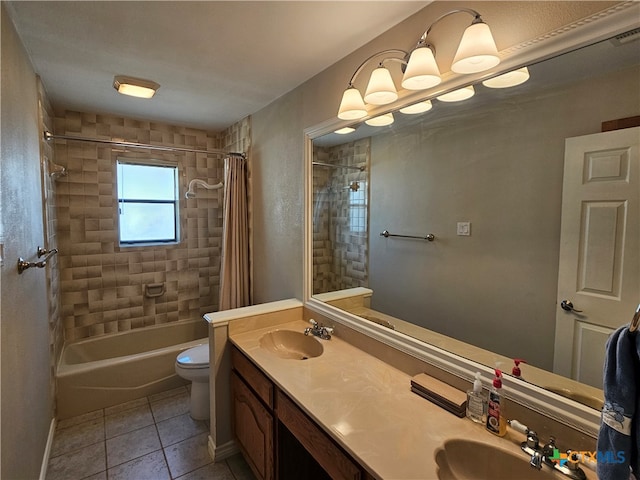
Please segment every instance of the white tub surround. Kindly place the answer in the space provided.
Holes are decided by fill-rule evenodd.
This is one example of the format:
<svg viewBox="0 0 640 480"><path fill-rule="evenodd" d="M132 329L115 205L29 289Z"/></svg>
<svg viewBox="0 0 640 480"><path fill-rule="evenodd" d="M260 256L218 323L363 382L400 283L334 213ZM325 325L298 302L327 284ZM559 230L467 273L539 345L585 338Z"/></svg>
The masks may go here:
<svg viewBox="0 0 640 480"><path fill-rule="evenodd" d="M201 318L190 321L176 322L128 331L121 333L96 337L66 344L63 350L56 374L57 392L57 418L62 419L140 398L180 386L187 383L175 374L175 366L176 356L182 351L207 341L207 325Z"/></svg>

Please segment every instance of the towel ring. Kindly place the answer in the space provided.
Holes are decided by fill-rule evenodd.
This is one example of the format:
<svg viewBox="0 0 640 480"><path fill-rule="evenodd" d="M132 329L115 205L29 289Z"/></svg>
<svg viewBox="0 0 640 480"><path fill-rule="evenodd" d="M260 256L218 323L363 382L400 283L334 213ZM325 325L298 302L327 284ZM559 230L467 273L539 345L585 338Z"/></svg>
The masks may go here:
<svg viewBox="0 0 640 480"><path fill-rule="evenodd" d="M636 310L630 325L629 330L629 331L633 333L633 332L637 331L640 325L640 304L639 304Z"/></svg>

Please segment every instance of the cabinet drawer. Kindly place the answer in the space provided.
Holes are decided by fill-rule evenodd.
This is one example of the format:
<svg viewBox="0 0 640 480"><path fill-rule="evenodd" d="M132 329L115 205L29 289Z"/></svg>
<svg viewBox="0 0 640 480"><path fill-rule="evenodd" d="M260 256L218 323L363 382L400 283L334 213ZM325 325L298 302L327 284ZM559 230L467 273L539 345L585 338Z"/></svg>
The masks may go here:
<svg viewBox="0 0 640 480"><path fill-rule="evenodd" d="M232 347L232 366L246 381L253 389L258 396L269 408L273 409L274 387L272 382L248 359L236 348L236 347Z"/></svg>
<svg viewBox="0 0 640 480"><path fill-rule="evenodd" d="M273 418L271 414L256 397L235 372L231 373L231 385L233 404L233 413L232 418L234 432L240 447L257 477L263 480L274 480L274 453L273 430Z"/></svg>
<svg viewBox="0 0 640 480"><path fill-rule="evenodd" d="M277 390L277 418L296 438L308 452L312 453L315 460L333 479L357 480L362 478L361 471L358 465L351 460L303 411L284 394Z"/></svg>

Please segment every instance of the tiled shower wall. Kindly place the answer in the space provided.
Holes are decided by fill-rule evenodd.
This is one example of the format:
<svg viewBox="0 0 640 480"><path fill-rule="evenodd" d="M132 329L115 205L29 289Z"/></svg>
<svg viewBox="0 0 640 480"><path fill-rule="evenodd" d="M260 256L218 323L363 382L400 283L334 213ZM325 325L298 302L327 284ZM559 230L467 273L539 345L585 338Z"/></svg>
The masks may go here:
<svg viewBox="0 0 640 480"><path fill-rule="evenodd" d="M314 294L368 285L368 243L369 239L368 218L368 208L359 209L352 204L350 195L352 182L358 182L359 192L364 193L363 200L368 206L370 157L370 139L367 138L333 147L314 147L314 160L325 163L365 167L363 172L351 169L314 166L313 171L313 280L313 290ZM354 228L354 216L360 216L358 228Z"/></svg>
<svg viewBox="0 0 640 480"><path fill-rule="evenodd" d="M119 332L151 325L200 318L203 314L217 310L218 302L223 189L215 190L198 189L195 199L185 199L184 194L190 179L198 178L210 183L217 183L223 179L223 157L215 154L195 153L178 153L136 149L125 149L111 145L58 139L55 143L55 161L67 168L69 174L56 184L57 228L61 285L61 313L66 341L108 333ZM120 247L118 239L118 216L115 175L117 158L171 161L179 166L179 183L180 241L177 245ZM151 122L90 113L67 112L55 121L55 133L103 139L120 139L130 142L155 144L202 149L223 149L227 140L242 149L248 146L250 135L250 121L244 121L221 134ZM145 284L164 283L166 291L161 297L149 298L145 296Z"/></svg>

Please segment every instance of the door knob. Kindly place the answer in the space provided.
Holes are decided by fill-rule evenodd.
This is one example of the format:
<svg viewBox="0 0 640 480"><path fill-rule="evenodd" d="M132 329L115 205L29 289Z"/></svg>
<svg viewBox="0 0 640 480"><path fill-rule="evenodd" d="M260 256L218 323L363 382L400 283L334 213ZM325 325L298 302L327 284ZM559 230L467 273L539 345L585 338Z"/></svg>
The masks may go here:
<svg viewBox="0 0 640 480"><path fill-rule="evenodd" d="M562 309L569 312L582 313L582 310L579 310L575 309L573 303L569 300L562 300L560 305Z"/></svg>

